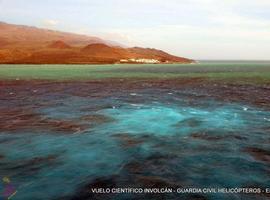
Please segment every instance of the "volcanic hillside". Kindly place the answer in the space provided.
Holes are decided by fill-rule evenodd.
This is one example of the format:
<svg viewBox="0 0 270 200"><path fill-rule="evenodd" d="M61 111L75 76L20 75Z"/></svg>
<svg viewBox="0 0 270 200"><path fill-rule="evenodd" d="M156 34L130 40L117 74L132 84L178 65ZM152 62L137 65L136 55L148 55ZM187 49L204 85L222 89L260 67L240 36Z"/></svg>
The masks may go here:
<svg viewBox="0 0 270 200"><path fill-rule="evenodd" d="M113 46L118 43L103 40L97 37L62 32L26 26L6 24L6 23L0 22L0 63L19 64L100 64L123 63L190 63L194 61L186 58L174 56L160 50L136 47L132 48L124 48L119 46L121 45Z"/></svg>

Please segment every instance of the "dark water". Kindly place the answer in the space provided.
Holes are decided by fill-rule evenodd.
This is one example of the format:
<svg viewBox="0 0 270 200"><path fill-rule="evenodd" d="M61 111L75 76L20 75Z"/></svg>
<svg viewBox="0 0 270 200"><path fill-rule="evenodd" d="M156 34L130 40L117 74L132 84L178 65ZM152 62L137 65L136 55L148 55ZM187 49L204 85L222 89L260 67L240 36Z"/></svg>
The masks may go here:
<svg viewBox="0 0 270 200"><path fill-rule="evenodd" d="M181 81L175 80L154 81L140 80L120 80L81 82L68 82L56 83L50 82L8 81L1 84L0 157L0 177L9 177L18 191L12 199L24 200L35 199L45 200L52 199L215 199L268 199L267 194L174 194L116 194L112 195L92 194L89 188L98 187L159 187L186 188L190 187L209 188L241 187L264 188L270 187L270 115L269 104L270 92L267 86L223 84L194 79Z"/></svg>

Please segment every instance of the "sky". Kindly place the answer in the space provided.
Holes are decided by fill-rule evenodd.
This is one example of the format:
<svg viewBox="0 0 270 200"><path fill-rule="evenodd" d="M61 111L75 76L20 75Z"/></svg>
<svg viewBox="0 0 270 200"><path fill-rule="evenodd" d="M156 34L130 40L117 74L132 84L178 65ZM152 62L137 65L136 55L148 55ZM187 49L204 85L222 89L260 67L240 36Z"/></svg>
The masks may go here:
<svg viewBox="0 0 270 200"><path fill-rule="evenodd" d="M0 20L9 23L35 26L43 28L52 29L96 36L109 40L116 41L126 46L138 46L156 48L161 49L176 55L196 59L249 60L270 60L270 0L45 0L0 0Z"/></svg>

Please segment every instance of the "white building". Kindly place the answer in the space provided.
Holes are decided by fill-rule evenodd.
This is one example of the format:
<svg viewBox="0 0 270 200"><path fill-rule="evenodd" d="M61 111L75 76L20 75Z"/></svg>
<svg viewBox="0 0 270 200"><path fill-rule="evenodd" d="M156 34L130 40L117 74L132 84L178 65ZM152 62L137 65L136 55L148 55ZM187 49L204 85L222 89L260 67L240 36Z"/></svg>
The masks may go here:
<svg viewBox="0 0 270 200"><path fill-rule="evenodd" d="M153 64L160 63L160 61L155 59L138 58L137 59L133 58L129 59L121 59L120 62L131 62L142 63L146 63Z"/></svg>

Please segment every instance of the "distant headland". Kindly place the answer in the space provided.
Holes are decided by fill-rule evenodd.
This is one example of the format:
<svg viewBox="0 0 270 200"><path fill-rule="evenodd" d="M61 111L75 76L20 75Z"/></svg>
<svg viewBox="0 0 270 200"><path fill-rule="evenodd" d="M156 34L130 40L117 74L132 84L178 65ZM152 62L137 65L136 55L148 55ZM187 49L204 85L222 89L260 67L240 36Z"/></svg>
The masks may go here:
<svg viewBox="0 0 270 200"><path fill-rule="evenodd" d="M191 63L195 62L194 60L182 57L171 55L163 51L157 49L136 47L128 48L123 47L117 43L101 39L101 38L84 35L63 32L38 28L34 27L20 25L16 25L0 22L0 64L106 64L127 63L148 64Z"/></svg>

